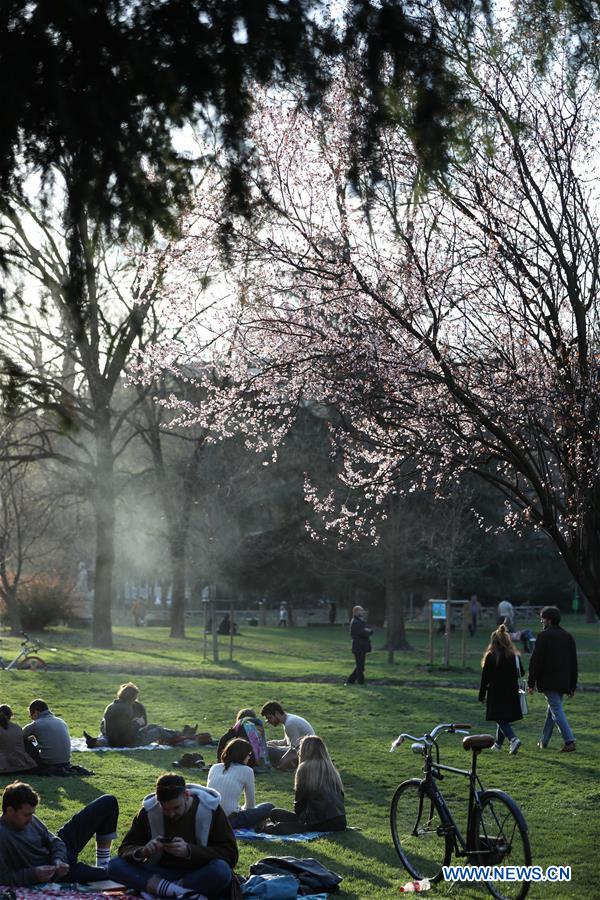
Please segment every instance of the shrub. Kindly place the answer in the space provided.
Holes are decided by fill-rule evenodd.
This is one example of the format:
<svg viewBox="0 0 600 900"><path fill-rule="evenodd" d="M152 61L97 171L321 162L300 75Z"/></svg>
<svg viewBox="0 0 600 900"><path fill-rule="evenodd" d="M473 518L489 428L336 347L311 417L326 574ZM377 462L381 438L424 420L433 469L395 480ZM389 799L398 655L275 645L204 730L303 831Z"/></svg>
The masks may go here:
<svg viewBox="0 0 600 900"><path fill-rule="evenodd" d="M72 588L59 574L42 574L23 581L19 587L18 596L23 629L42 630L49 625L54 624L71 616L73 603Z"/></svg>

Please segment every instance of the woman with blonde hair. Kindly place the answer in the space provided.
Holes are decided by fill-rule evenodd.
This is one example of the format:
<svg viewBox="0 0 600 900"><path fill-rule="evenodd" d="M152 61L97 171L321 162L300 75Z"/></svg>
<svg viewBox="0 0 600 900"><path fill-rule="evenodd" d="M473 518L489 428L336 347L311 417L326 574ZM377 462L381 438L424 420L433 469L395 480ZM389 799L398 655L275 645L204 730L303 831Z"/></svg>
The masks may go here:
<svg viewBox="0 0 600 900"><path fill-rule="evenodd" d="M321 738L315 735L307 735L301 741L299 747L299 763L295 777L294 812L277 808L270 812L270 820L259 830L272 834L292 834L304 831L343 831L346 827L343 784L339 773L335 767L324 743Z"/></svg>
<svg viewBox="0 0 600 900"><path fill-rule="evenodd" d="M523 719L520 702L518 678L525 674L520 657L513 644L507 627L502 623L491 635L490 642L482 657L482 672L479 699L481 703L485 702L487 696L486 719L497 722L496 742L491 749L500 751L506 737L510 743L509 754L516 755L521 743L510 723Z"/></svg>

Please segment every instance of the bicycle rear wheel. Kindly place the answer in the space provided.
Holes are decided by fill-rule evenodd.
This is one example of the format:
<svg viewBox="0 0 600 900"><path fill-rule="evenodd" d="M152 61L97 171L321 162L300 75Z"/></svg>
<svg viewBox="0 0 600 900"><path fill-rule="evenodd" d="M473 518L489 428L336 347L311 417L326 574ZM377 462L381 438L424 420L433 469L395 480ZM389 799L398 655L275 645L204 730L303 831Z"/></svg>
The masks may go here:
<svg viewBox="0 0 600 900"><path fill-rule="evenodd" d="M17 668L20 670L43 671L47 671L47 665L39 656L29 656L19 662Z"/></svg>
<svg viewBox="0 0 600 900"><path fill-rule="evenodd" d="M483 792L480 796L481 808L476 808L473 826L473 842L476 853L476 864L483 866L531 866L531 851L526 823L520 808L510 796L499 790L491 789ZM530 885L529 881L488 881L485 886L497 900L521 900L527 895Z"/></svg>
<svg viewBox="0 0 600 900"><path fill-rule="evenodd" d="M391 832L396 850L405 868L416 879L428 878L432 882L438 882L442 876L442 866L449 862L452 850L452 841L443 823L437 802L424 791L421 779L415 778L404 782L398 787L391 802L390 817Z"/></svg>

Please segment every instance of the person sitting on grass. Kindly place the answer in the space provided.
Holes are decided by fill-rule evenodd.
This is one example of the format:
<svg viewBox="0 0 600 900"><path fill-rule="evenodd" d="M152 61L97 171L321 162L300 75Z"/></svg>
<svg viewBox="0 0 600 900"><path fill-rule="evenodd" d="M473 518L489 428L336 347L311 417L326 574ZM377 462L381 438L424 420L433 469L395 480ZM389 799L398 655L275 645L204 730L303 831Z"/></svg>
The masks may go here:
<svg viewBox="0 0 600 900"><path fill-rule="evenodd" d="M0 707L0 774L32 772L37 771L37 750L30 741L26 743L22 728L17 724L11 721L13 713L11 707L3 703ZM31 753L27 750L28 744L31 748Z"/></svg>
<svg viewBox="0 0 600 900"><path fill-rule="evenodd" d="M249 765L252 748L249 742L241 738L235 738L226 745L220 757L221 761L210 768L206 786L217 791L221 797L221 805L228 817L233 828L253 828L267 818L274 807L274 803L264 802L255 806L255 781L253 769ZM245 802L244 807L240 809L239 800L243 792Z"/></svg>
<svg viewBox="0 0 600 900"><path fill-rule="evenodd" d="M139 699L139 688L131 682L119 686L115 699L106 707L100 729L102 733L95 738L84 730L84 736L89 749L103 746L122 747L144 746L153 742L164 744L176 745L196 736L197 726L193 727L187 725L180 731L171 730L155 724L148 724L146 709Z"/></svg>
<svg viewBox="0 0 600 900"><path fill-rule="evenodd" d="M219 794L214 790L193 784L187 784L181 774L165 773L157 779L155 793L146 796L119 848L118 857L111 860L107 873L110 878L135 890L162 897L176 897L193 892L201 897L220 898L227 895L233 877L232 871L238 860L237 845L228 819L220 804Z"/></svg>
<svg viewBox="0 0 600 900"><path fill-rule="evenodd" d="M5 788L2 798L2 816L0 820L0 884L9 886L29 887L46 882L94 882L106 879L111 843L116 835L118 815L118 803L113 795L104 795L93 801L77 813L54 835L35 814L40 798L30 785L22 782L14 782ZM94 834L96 838L96 867L78 861L79 855Z"/></svg>
<svg viewBox="0 0 600 900"><path fill-rule="evenodd" d="M39 698L32 701L29 706L29 713L32 720L22 729L25 740L37 742L39 767L44 773L63 775L70 768L71 744L68 726L63 719L53 714L44 700Z"/></svg>
<svg viewBox="0 0 600 900"><path fill-rule="evenodd" d="M315 735L310 735L303 738L299 746L299 763L295 778L294 812L278 808L272 810L268 821L262 826L258 826L256 830L266 833L283 835L309 831L335 832L344 830L347 826L345 811L343 785L339 773L335 767L324 743L321 738Z"/></svg>
<svg viewBox="0 0 600 900"><path fill-rule="evenodd" d="M261 770L270 768L270 763L263 721L257 715L253 708L244 708L238 711L234 725L220 738L217 749L217 761L221 761L223 750L230 741L238 737L248 741L251 746L251 754L248 765Z"/></svg>
<svg viewBox="0 0 600 900"><path fill-rule="evenodd" d="M289 771L295 769L298 764L298 756L297 749L302 738L307 735L314 735L314 730L310 723L302 717L286 713L281 704L276 701L269 701L261 708L261 714L273 727L283 726L285 735L284 739L266 741L271 764L283 771Z"/></svg>

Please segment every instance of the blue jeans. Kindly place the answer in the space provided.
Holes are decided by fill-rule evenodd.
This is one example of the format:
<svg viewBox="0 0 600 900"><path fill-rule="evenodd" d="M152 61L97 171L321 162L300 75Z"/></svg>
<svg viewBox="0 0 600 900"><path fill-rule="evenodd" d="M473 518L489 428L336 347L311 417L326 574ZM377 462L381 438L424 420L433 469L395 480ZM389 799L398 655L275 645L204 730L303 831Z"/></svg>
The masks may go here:
<svg viewBox="0 0 600 900"><path fill-rule="evenodd" d="M146 863L133 863L120 857L116 857L110 860L107 877L139 892L146 891L148 881L152 875L172 881L176 881L184 888L215 898L220 896L230 885L232 878L232 870L228 863L220 859L213 860L197 869L168 867Z"/></svg>
<svg viewBox="0 0 600 900"><path fill-rule="evenodd" d="M244 810L235 811L229 814L229 820L232 828L253 828L260 822L268 817L271 810L275 808L275 804L268 802L264 802L252 808Z"/></svg>
<svg viewBox="0 0 600 900"><path fill-rule="evenodd" d="M67 850L67 859L70 869L60 881L73 882L89 882L107 880L107 869L88 865L77 860L79 854L95 834L97 839L113 840L116 836L118 813L118 803L115 797L111 795L103 795L86 806L59 829L57 836L65 843Z"/></svg>
<svg viewBox="0 0 600 900"><path fill-rule="evenodd" d="M555 723L558 728L562 736L565 743L573 742L575 739L562 705L563 694L555 691L544 691L548 706L541 739L542 744L547 745L552 735Z"/></svg>
<svg viewBox="0 0 600 900"><path fill-rule="evenodd" d="M516 737L514 730L509 722L499 721L497 723L496 743L500 746L502 746L505 737L509 739L509 741Z"/></svg>

